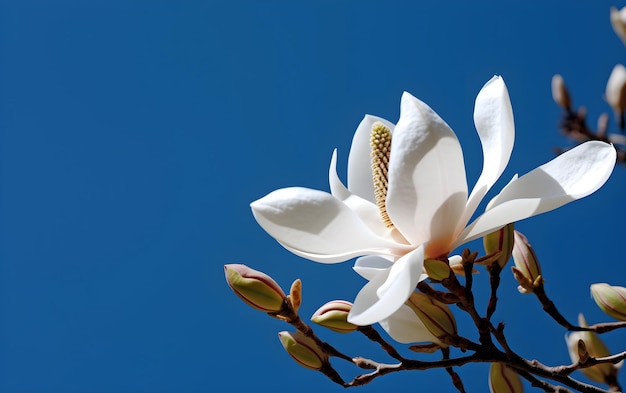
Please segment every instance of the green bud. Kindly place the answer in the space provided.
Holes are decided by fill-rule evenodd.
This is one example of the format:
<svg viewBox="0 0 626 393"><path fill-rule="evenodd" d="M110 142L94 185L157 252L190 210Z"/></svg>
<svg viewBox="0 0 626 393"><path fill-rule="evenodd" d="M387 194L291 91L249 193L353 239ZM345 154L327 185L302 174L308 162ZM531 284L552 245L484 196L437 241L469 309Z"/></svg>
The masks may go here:
<svg viewBox="0 0 626 393"><path fill-rule="evenodd" d="M517 231L514 231L514 244L512 252L512 256L515 264L513 271L516 279L520 284L518 290L522 293L532 293L536 284L541 280L541 269L535 253L528 240L524 235Z"/></svg>
<svg viewBox="0 0 626 393"><path fill-rule="evenodd" d="M432 279L438 281L442 281L450 276L451 272L451 269L448 263L440 260L434 259L426 259L424 262L424 268L428 276Z"/></svg>
<svg viewBox="0 0 626 393"><path fill-rule="evenodd" d="M502 363L492 363L489 372L489 387L491 393L521 393L524 391L522 382L518 374L513 370Z"/></svg>
<svg viewBox="0 0 626 393"><path fill-rule="evenodd" d="M241 264L229 264L224 266L227 283L236 295L253 308L267 312L277 312L281 310L285 296L286 296L277 283L270 277L264 273L255 270Z"/></svg>
<svg viewBox="0 0 626 393"><path fill-rule="evenodd" d="M414 312L431 334L441 340L446 336L457 336L457 328L454 316L448 306L443 303L439 302L424 294L418 292L414 292L406 303Z"/></svg>
<svg viewBox="0 0 626 393"><path fill-rule="evenodd" d="M595 332L587 331L577 331L571 333L565 337L570 357L573 363L579 362L579 359L591 356L596 358L610 356L611 354L608 348ZM581 372L590 379L596 382L607 383L607 378L616 376L617 370L616 366L610 363L603 363L580 369ZM588 327L588 326L583 314L579 314L579 325L582 327ZM583 346L578 342L582 340Z"/></svg>
<svg viewBox="0 0 626 393"><path fill-rule="evenodd" d="M496 252L500 252L500 254L496 260L500 267L504 267L510 258L511 257L514 244L514 223L509 223L503 227L483 237L483 243L486 254L491 254Z"/></svg>
<svg viewBox="0 0 626 393"><path fill-rule="evenodd" d="M591 293L598 306L608 315L620 321L626 321L626 288L617 286L612 286L605 283L599 283L591 285Z"/></svg>
<svg viewBox="0 0 626 393"><path fill-rule="evenodd" d="M287 352L297 363L306 368L317 370L321 369L328 360L327 356L317 345L314 340L306 336L301 331L291 332L283 331L278 333L281 343Z"/></svg>
<svg viewBox="0 0 626 393"><path fill-rule="evenodd" d="M320 307L311 317L311 321L339 333L348 333L356 330L358 326L348 322L347 318L352 306L350 302L339 300L333 300Z"/></svg>

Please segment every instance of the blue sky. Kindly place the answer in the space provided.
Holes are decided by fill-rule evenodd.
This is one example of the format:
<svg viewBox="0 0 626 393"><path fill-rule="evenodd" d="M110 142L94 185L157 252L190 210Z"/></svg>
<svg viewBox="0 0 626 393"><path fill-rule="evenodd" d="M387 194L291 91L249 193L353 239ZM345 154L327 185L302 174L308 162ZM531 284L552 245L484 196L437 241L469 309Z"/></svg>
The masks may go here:
<svg viewBox="0 0 626 393"><path fill-rule="evenodd" d="M591 125L600 113L610 111L602 95L613 65L626 62L626 49L608 24L611 2L472 1L424 2L396 1L0 1L0 392L282 392L345 391L317 373L298 367L282 350L276 333L289 327L247 307L231 293L223 278L224 263L244 263L270 274L286 289L295 278L303 279L305 318L327 301L337 298L352 300L364 282L351 269L352 264L322 265L293 256L260 229L251 216L249 203L275 189L295 185L327 190L327 170L333 148L339 148L339 173L345 180L345 165L353 132L366 112L397 121L401 93L406 90L428 103L453 127L463 145L470 187L479 175L482 157L472 120L473 102L480 87L495 74L504 76L512 101L517 131L514 153L499 185L552 159L554 146L572 146L558 131L560 111L550 96L550 77L562 73L578 105L587 105ZM536 249L546 276L548 293L571 321L582 311L591 323L611 320L597 309L587 290L594 281L626 286L626 268L619 253L624 240L626 168L618 166L606 185L593 196L518 224ZM510 274L505 272L495 319L506 322L510 341L520 354L553 365L569 362L561 328L548 320L533 297L520 295ZM440 393L453 390L444 372L399 372L379 379L357 391L376 392L407 388ZM349 354L389 360L360 336L340 336L320 329L320 335ZM487 364L457 369L470 391L486 391ZM624 332L604 336L611 349L623 351ZM477 277L479 301L486 299L486 273ZM359 370L336 363L347 379ZM460 318L461 332L476 337L467 322Z"/></svg>

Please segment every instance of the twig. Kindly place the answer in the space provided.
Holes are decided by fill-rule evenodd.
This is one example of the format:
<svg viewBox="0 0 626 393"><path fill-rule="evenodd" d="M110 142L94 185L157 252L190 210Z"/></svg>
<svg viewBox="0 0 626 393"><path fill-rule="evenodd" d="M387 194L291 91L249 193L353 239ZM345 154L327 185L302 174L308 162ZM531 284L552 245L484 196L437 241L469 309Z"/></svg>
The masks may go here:
<svg viewBox="0 0 626 393"><path fill-rule="evenodd" d="M452 367L446 367L445 369L450 376L453 384L458 391L462 393L466 393L462 381L460 377L454 370ZM450 353L450 349L448 348L442 348L441 351L442 351L443 359L449 359Z"/></svg>
<svg viewBox="0 0 626 393"><path fill-rule="evenodd" d="M545 291L543 280L540 280L534 288L533 292L541 303L544 310L558 323L570 331L592 331L600 334L612 331L621 328L626 328L626 321L602 323L595 324L587 327L579 326L571 324L558 310L555 305L548 297Z"/></svg>
<svg viewBox="0 0 626 393"><path fill-rule="evenodd" d="M369 326L361 326L356 329L363 334L371 340L377 343L392 357L402 362L406 361L407 359L397 352L395 348L385 340L383 338L372 326L368 325Z"/></svg>
<svg viewBox="0 0 626 393"><path fill-rule="evenodd" d="M497 303L497 290L499 286L500 282L500 275L502 268L496 261L486 267L489 273L490 277L490 281L491 295L488 304L486 313L486 317L489 321L496 309Z"/></svg>

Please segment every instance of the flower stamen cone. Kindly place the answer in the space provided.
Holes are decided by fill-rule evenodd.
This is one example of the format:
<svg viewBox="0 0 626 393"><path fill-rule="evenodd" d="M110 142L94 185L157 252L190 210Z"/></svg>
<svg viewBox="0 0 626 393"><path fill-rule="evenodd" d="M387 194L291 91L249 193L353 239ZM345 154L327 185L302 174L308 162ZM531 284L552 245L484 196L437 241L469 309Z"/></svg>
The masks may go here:
<svg viewBox="0 0 626 393"><path fill-rule="evenodd" d="M375 122L372 126L370 141L371 153L371 162L372 176L374 185L375 199L381 216L387 228L393 228L394 226L387 212L386 206L386 202L388 187L388 178L389 162L391 147L391 130L380 122Z"/></svg>

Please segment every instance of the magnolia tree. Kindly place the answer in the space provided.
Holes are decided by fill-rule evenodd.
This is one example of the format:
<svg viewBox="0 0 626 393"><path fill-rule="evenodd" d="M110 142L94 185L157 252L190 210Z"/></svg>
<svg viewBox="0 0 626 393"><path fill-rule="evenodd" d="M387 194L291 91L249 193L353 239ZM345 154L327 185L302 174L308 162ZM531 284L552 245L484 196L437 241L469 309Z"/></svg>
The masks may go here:
<svg viewBox="0 0 626 393"><path fill-rule="evenodd" d="M512 180L487 203L483 213L472 220L481 202L504 171L512 151L514 136L513 113L506 85L500 76L492 77L479 92L475 101L474 122L483 150L483 170L470 192L467 184L462 149L454 132L427 104L408 93L402 94L399 120L395 123L367 114L355 131L348 159L347 186L336 173L337 153L333 152L329 172L330 192L298 187L279 189L250 204L258 224L291 253L319 263L336 263L356 259L354 270L368 281L352 301L334 300L321 306L306 323L299 313L302 296L301 280L295 280L287 294L270 276L244 265L225 265L227 285L247 304L291 325L291 330L278 333L284 349L299 365L322 373L344 388L364 385L385 374L407 370L446 369L456 390L466 391L455 368L474 362L490 363L489 386L491 392L523 392L522 378L546 392L595 392L622 391L616 376L626 352L611 354L599 335L626 326L626 288L600 283L591 286L592 297L605 313L619 321L588 325L581 314L576 324L567 320L547 296L538 259L526 236L514 229L514 222L557 208L595 192L608 180L617 160L626 161L619 134L607 135L606 115L599 131L592 131L586 126L584 109L574 111L562 77L553 78L553 99L566 110L561 129L580 143L530 172ZM507 341L503 324L491 321L497 307L500 276L509 261L520 292L535 295L546 313L568 332L565 342L573 363L551 367L518 355ZM346 354L318 337L311 326L327 328L338 333L362 333L395 360L392 364ZM618 66L609 79L606 96L622 131L626 97L626 68ZM489 277L489 300L484 306L474 301L473 274L484 269ZM611 20L618 35L626 41L626 11L611 10ZM363 370L350 378L340 375L331 362L332 357ZM402 355L399 345L416 353L441 352L441 360L431 361ZM464 313L472 320L476 331L458 331L455 314ZM464 244L482 238L483 250L463 249ZM571 376L577 369L598 385L587 384ZM381 336L381 328L394 342ZM459 256L452 252L463 248Z"/></svg>

